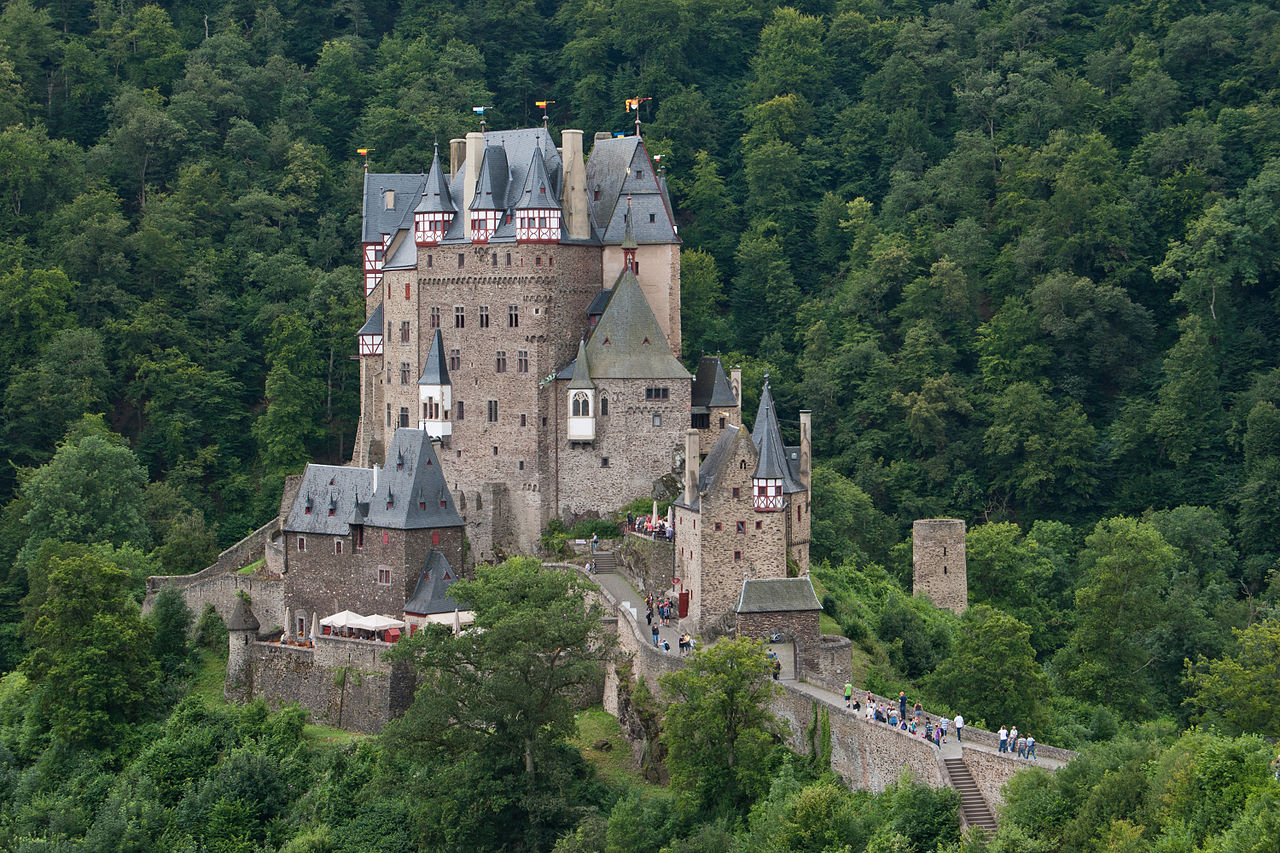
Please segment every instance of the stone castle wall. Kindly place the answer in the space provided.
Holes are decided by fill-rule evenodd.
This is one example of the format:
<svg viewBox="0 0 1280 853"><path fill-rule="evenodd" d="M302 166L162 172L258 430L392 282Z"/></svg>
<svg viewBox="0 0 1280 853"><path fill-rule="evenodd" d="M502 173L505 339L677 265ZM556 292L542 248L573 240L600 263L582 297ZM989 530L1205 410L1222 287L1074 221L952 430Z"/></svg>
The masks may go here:
<svg viewBox="0 0 1280 853"><path fill-rule="evenodd" d="M738 635L761 639L780 633L787 641L795 642L796 664L796 677L840 693L852 676L851 641L846 638L819 634L819 611L804 612L750 613L738 614Z"/></svg>
<svg viewBox="0 0 1280 853"><path fill-rule="evenodd" d="M913 523L913 594L927 595L936 606L949 609L959 614L967 608L967 581L965 547L965 521L957 519L923 519Z"/></svg>
<svg viewBox="0 0 1280 853"><path fill-rule="evenodd" d="M318 637L312 649L254 640L240 655L241 665L229 669L226 693L228 699L241 702L260 695L272 709L295 703L311 713L314 722L369 734L378 733L387 722L402 714L412 701L415 687L412 665L406 663L390 664L381 658L388 648L387 644L360 640Z"/></svg>

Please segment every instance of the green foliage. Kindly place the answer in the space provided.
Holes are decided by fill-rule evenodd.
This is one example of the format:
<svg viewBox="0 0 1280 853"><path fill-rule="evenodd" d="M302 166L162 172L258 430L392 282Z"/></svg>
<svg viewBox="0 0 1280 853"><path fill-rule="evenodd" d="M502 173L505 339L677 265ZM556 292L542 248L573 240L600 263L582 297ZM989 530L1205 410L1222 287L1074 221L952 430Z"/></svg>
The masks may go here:
<svg viewBox="0 0 1280 853"><path fill-rule="evenodd" d="M1232 734L1250 733L1273 738L1280 737L1280 703L1271 687L1280 675L1280 622L1270 620L1256 623L1245 629L1234 629L1239 651L1214 660L1209 660L1202 656L1191 666L1189 661L1187 678L1192 694L1188 701L1196 710L1196 716L1202 723L1211 723Z"/></svg>
<svg viewBox="0 0 1280 853"><path fill-rule="evenodd" d="M664 718L662 739L667 748L672 785L680 793L679 806L687 814L729 815L739 813L767 788L771 758L779 733L779 724L765 705L774 689L763 644L744 637L699 648L686 659L686 667L664 674L659 681L670 700Z"/></svg>

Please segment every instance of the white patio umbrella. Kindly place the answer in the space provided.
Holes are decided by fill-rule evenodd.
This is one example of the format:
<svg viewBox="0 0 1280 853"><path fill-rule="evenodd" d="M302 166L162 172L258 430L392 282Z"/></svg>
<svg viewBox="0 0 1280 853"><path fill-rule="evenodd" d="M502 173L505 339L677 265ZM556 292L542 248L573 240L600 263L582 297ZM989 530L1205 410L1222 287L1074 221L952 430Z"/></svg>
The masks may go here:
<svg viewBox="0 0 1280 853"><path fill-rule="evenodd" d="M320 625L335 628L342 628L353 627L353 621L366 618L349 610L345 610L340 612L326 617L320 620Z"/></svg>

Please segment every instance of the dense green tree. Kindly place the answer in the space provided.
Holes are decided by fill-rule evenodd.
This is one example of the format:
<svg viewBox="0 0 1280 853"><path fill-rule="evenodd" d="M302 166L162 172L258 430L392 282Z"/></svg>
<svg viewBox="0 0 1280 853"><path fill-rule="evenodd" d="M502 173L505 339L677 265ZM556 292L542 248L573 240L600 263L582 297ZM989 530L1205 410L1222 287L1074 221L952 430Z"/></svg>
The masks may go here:
<svg viewBox="0 0 1280 853"><path fill-rule="evenodd" d="M738 814L766 790L771 759L780 730L766 703L773 691L769 663L761 643L746 637L699 648L687 658L686 667L664 674L659 681L670 701L665 712L662 738L667 748L672 784L680 794L679 806L690 813Z"/></svg>
<svg viewBox="0 0 1280 853"><path fill-rule="evenodd" d="M34 623L28 639L32 649L21 667L36 686L39 707L55 736L72 744L109 744L121 737L127 727L151 714L158 670L152 652L152 629L141 617L129 591L127 573L83 546L50 558L45 598L36 611Z"/></svg>
<svg viewBox="0 0 1280 853"><path fill-rule="evenodd" d="M1188 670L1188 685L1194 693L1188 701L1195 709L1197 718L1206 723L1213 723L1231 734L1252 733L1270 737L1280 735L1280 703L1270 687L1280 675L1280 623L1269 619L1233 632L1239 645L1238 651L1211 661L1202 656Z"/></svg>

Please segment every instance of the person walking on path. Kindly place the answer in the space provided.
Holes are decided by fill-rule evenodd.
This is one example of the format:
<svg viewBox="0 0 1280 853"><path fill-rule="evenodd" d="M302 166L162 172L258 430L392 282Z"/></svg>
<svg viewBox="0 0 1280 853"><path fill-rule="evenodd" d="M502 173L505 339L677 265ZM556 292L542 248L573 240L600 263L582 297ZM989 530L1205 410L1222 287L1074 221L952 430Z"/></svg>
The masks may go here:
<svg viewBox="0 0 1280 853"><path fill-rule="evenodd" d="M1008 752L1011 754L1015 753L1018 736L1018 732L1016 725L1011 727L1008 739Z"/></svg>
<svg viewBox="0 0 1280 853"><path fill-rule="evenodd" d="M598 533L594 533L591 542L591 550L593 554L597 551L599 539Z"/></svg>
<svg viewBox="0 0 1280 853"><path fill-rule="evenodd" d="M1026 737L1020 737L1017 741L1017 751L1016 758L1026 758Z"/></svg>
<svg viewBox="0 0 1280 853"><path fill-rule="evenodd" d="M999 742L998 753L1006 753L1007 751L1009 732L1003 724L998 732Z"/></svg>
<svg viewBox="0 0 1280 853"><path fill-rule="evenodd" d="M907 702L905 691L900 691L899 698L898 696L899 711L898 715L900 719L905 719Z"/></svg>
<svg viewBox="0 0 1280 853"><path fill-rule="evenodd" d="M962 741L962 734L965 723L962 715L958 713L954 718L957 741Z"/></svg>
<svg viewBox="0 0 1280 853"><path fill-rule="evenodd" d="M918 700L915 704L913 710L913 717L920 718L923 714L923 710L922 703Z"/></svg>
<svg viewBox="0 0 1280 853"><path fill-rule="evenodd" d="M660 633L659 628L656 624L652 626L651 631L652 636L654 645L657 646L659 645L659 635Z"/></svg>
<svg viewBox="0 0 1280 853"><path fill-rule="evenodd" d="M944 715L939 719L939 735L941 743L946 743L946 737L950 723L949 718Z"/></svg>
<svg viewBox="0 0 1280 853"><path fill-rule="evenodd" d="M651 605L648 605L646 612L646 621L649 626L653 626L653 620L654 614L653 609Z"/></svg>
<svg viewBox="0 0 1280 853"><path fill-rule="evenodd" d="M1034 761L1038 761L1035 752L1035 740L1033 736L1027 735L1026 739L1027 745L1027 757Z"/></svg>
<svg viewBox="0 0 1280 853"><path fill-rule="evenodd" d="M852 702L853 686L850 682L846 682L844 689L844 697L846 704L846 708L848 709L852 707Z"/></svg>

